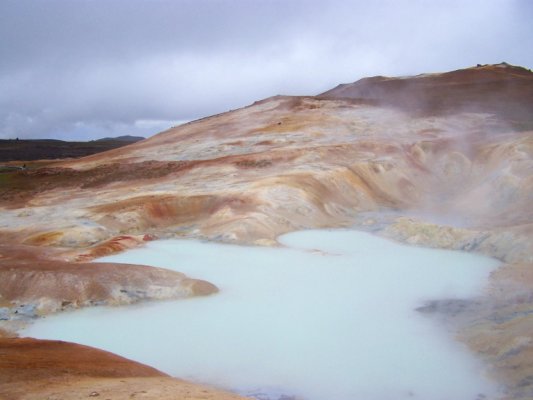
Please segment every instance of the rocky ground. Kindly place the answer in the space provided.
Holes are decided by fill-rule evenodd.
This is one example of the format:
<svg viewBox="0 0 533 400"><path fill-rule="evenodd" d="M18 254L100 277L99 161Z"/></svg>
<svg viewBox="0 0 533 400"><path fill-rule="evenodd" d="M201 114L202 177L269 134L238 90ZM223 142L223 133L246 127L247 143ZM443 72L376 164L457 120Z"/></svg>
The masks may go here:
<svg viewBox="0 0 533 400"><path fill-rule="evenodd" d="M127 303L141 299L211 293L216 288L208 283L193 281L177 274L168 280L163 270L152 271L139 266L130 266L133 276L150 276L149 283L124 277L114 265L101 265L97 275L87 275L85 262L102 255L139 245L150 238L199 237L217 241L276 246L276 237L285 232L309 228L353 226L409 244L478 252L502 260L502 267L493 274L490 287L482 298L462 304L438 299L420 311L457 321L462 339L491 365L493 375L507 386L507 398L524 399L533 397L533 284L531 274L533 257L533 73L526 69L502 64L406 78L373 77L338 87L317 97L273 97L244 108L179 126L136 144L79 159L56 162L52 165L0 174L0 243L0 282L19 282L0 286L5 326L13 323L16 310L38 309L39 304L56 304L49 310L103 303ZM85 289L79 299L68 291L72 281L97 282L98 289ZM34 276L53 276L65 291L35 284ZM52 292L54 300L40 301Z"/></svg>

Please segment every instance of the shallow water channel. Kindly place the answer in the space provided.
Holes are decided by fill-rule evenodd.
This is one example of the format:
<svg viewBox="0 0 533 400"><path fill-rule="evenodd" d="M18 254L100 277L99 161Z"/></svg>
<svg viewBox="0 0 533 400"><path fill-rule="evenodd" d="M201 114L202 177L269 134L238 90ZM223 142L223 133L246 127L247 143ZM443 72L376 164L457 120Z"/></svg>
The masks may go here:
<svg viewBox="0 0 533 400"><path fill-rule="evenodd" d="M429 299L468 298L480 293L491 270L499 264L496 260L472 254L405 246L361 232L346 230L315 230L290 233L279 238L286 248L264 248L227 245L191 240L170 240L151 242L145 247L98 260L152 265L181 271L195 278L208 280L220 287L220 293L211 296L114 308L100 307L65 313L39 320L22 334L28 336L71 341L98 347L150 365L174 376L209 384L264 399L293 398L311 400L386 400L390 399L459 400L490 398L495 392L495 385L482 377L483 366L435 320L414 310Z"/></svg>

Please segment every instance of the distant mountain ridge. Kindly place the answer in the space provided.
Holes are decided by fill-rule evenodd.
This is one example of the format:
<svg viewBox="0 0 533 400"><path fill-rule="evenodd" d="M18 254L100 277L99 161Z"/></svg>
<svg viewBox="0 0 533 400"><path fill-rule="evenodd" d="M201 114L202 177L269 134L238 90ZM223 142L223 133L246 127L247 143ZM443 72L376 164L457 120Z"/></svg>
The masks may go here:
<svg viewBox="0 0 533 400"><path fill-rule="evenodd" d="M135 142L146 139L145 138L145 137L140 136L124 135L123 136L113 137L106 137L99 139L94 140L97 141L116 141Z"/></svg>

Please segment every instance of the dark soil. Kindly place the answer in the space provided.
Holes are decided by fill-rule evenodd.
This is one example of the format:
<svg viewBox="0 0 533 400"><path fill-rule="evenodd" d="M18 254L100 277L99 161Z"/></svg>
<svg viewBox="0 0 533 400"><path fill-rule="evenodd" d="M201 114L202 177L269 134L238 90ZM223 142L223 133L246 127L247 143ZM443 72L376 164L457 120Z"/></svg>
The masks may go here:
<svg viewBox="0 0 533 400"><path fill-rule="evenodd" d="M19 140L15 139L7 140L0 140L0 163L13 161L51 160L55 159L74 158L81 157L121 147L138 141L143 139L132 136L130 140L122 139L105 139L86 142L72 142L48 139L40 140Z"/></svg>

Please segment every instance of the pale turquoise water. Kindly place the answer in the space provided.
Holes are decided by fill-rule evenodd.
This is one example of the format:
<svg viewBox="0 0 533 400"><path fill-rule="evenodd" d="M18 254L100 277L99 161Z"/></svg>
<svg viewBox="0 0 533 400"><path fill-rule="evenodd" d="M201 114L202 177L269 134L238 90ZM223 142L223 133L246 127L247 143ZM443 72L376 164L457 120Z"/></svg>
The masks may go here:
<svg viewBox="0 0 533 400"><path fill-rule="evenodd" d="M273 399L282 394L310 400L379 400L402 399L445 400L476 399L481 392L489 397L495 392L495 385L483 378L481 364L437 322L413 310L427 300L443 298L467 298L480 292L486 283L488 275L498 264L497 260L465 253L403 246L365 233L346 230L293 232L280 238L287 248L259 248L219 244L188 240L168 240L149 243L147 247L100 259L106 261L146 264L174 269L215 284L222 290L219 294L207 297L118 308L95 308L57 315L39 321L23 333L28 336L73 341L108 350L155 367L172 375L218 386L243 393L268 393Z"/></svg>

